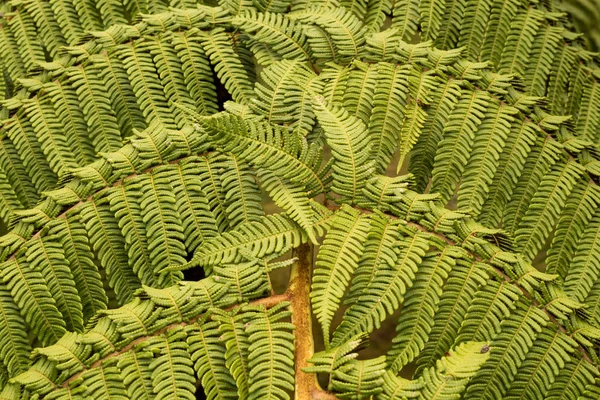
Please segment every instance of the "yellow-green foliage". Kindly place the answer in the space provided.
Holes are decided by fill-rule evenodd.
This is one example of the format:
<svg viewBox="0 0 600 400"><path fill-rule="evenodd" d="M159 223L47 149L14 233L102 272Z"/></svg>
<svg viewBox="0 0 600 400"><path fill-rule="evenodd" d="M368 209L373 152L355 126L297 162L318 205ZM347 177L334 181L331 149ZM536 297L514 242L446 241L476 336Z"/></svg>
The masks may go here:
<svg viewBox="0 0 600 400"><path fill-rule="evenodd" d="M558 400L597 399L600 394L600 151L600 61L589 44L598 40L593 28L585 40L578 30L597 14L584 12L593 2L567 6L558 1L474 0L222 0L196 4L195 0L12 0L0 5L1 126L0 131L0 219L9 229L0 239L0 399L193 399L202 392L208 399L371 398L375 399ZM291 267L290 289L283 295L273 292L273 270ZM306 248L314 252L314 262L306 264ZM370 336L379 342L366 353ZM298 270L309 267L312 282ZM309 307L317 320L311 330Z"/></svg>

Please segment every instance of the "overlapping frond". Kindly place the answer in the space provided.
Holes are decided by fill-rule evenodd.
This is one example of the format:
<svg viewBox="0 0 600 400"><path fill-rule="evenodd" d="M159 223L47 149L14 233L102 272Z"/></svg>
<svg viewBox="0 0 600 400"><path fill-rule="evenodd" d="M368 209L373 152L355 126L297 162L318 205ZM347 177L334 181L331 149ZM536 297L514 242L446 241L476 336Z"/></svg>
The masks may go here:
<svg viewBox="0 0 600 400"><path fill-rule="evenodd" d="M297 303L313 309L324 335L325 351L314 354L306 373L327 375L327 389L339 398L428 399L585 399L598 397L597 345L600 339L599 229L597 188L600 93L597 55L587 51L570 18L555 1L467 0L218 1L214 6L187 1L75 0L71 2L28 0L3 3L0 25L1 106L0 151L0 217L10 230L0 238L0 376L1 398L67 399L72 398L194 398L197 381L208 398L289 398L298 380L297 361L313 355L293 329L306 333ZM357 354L389 318L397 327L396 339L375 356ZM275 295L269 271L292 264L292 287L284 294ZM308 243L319 245L312 282L297 270L306 263ZM266 295L282 302L246 306L241 304ZM304 304L295 295L300 281L307 285ZM195 283L181 280L197 274L209 277ZM284 212L273 214L269 199Z"/></svg>

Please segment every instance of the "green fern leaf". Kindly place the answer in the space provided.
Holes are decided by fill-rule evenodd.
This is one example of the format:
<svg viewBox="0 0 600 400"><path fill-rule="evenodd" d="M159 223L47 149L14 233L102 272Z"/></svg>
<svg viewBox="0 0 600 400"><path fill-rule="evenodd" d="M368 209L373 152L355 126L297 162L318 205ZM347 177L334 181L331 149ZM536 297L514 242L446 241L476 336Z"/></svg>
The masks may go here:
<svg viewBox="0 0 600 400"><path fill-rule="evenodd" d="M292 312L285 310L290 304L286 302L282 302L267 311L264 307L249 308L244 311L248 320L245 330L249 344L248 350L249 382L249 399L258 399L275 397L285 399L289 398L288 391L294 390L294 337L291 331L295 328L291 323L282 321L290 316Z"/></svg>
<svg viewBox="0 0 600 400"><path fill-rule="evenodd" d="M455 262L454 258L463 254L459 249L448 246L438 255L427 257L420 264L416 273L416 277L410 288L407 289L401 315L398 321L396 329L396 336L392 341L393 345L387 355L387 363L391 371L396 372L413 360L423 348L433 325L434 318L442 291L443 282L447 277Z"/></svg>
<svg viewBox="0 0 600 400"><path fill-rule="evenodd" d="M437 361L436 367L432 367L423 372L423 388L420 393L419 399L426 400L459 399L467 384L486 362L490 358L489 347L487 344L480 342L469 342L460 345L449 351L447 356Z"/></svg>
<svg viewBox="0 0 600 400"><path fill-rule="evenodd" d="M97 253L101 264L105 269L108 276L109 284L115 291L118 300L120 304L124 304L132 299L133 293L140 285L138 278L130 268L128 264L127 253L125 249L125 240L122 235L117 222L106 201L101 200L97 201L93 200L86 203L82 208L80 213L82 220L85 224L92 246Z"/></svg>
<svg viewBox="0 0 600 400"><path fill-rule="evenodd" d="M485 284L487 277L485 265L472 261L467 261L463 259L456 259L456 264L451 270L443 287L438 306L438 310L435 314L433 326L429 338L417 360L418 372L426 367L432 367L437 359L452 347L461 326L466 316L467 311L479 287Z"/></svg>
<svg viewBox="0 0 600 400"><path fill-rule="evenodd" d="M221 81L234 100L241 103L248 103L253 96L250 77L237 57L231 47L230 40L227 34L221 29L217 28L210 32L198 32L203 43L205 52L209 57L218 77Z"/></svg>
<svg viewBox="0 0 600 400"><path fill-rule="evenodd" d="M399 249L396 262L391 268L389 265L375 271L370 281L357 300L346 312L341 323L334 333L332 343L333 347L347 341L349 337L361 332L369 333L378 328L387 317L395 312L403 302L407 291L413 284L418 266L429 247L429 243L423 235L417 234L411 235L409 231L407 236L398 241Z"/></svg>
<svg viewBox="0 0 600 400"><path fill-rule="evenodd" d="M238 398L245 398L249 395L248 390L250 368L248 357L249 341L244 329L245 322L247 316L236 311L226 312L218 309L212 310L212 320L219 322L219 330L222 334L221 338L225 343L226 348L225 357L225 363L236 383Z"/></svg>
<svg viewBox="0 0 600 400"><path fill-rule="evenodd" d="M153 352L157 351L158 355L151 363L148 368L152 371L152 382L153 390L156 395L156 400L169 399L184 399L195 400L195 380L193 374L192 361L188 352L187 333L183 328L170 330L161 340L151 344Z"/></svg>
<svg viewBox="0 0 600 400"><path fill-rule="evenodd" d="M305 231L309 239L314 245L317 241L313 227L314 219L314 213L309 202L309 198L306 192L301 188L265 169L258 169L257 175L263 187L269 194L277 206L281 207L289 216L293 220Z"/></svg>
<svg viewBox="0 0 600 400"><path fill-rule="evenodd" d="M212 79L212 73L207 55L204 52L200 38L191 31L180 32L173 34L172 41L174 47L177 52L177 56L181 59L184 81L187 89L196 106L196 111L201 115L210 115L216 113L218 109L216 88Z"/></svg>
<svg viewBox="0 0 600 400"><path fill-rule="evenodd" d="M353 202L364 184L365 178L371 174L374 168L373 161L369 159L371 151L368 132L364 124L358 119L350 115L343 108L331 108L326 105L322 96L313 97L313 106L319 122L323 128L328 142L332 149L333 156L336 162L332 167L333 171L333 181L332 190Z"/></svg>
<svg viewBox="0 0 600 400"><path fill-rule="evenodd" d="M489 93L475 90L463 93L462 97L450 116L444 131L445 136L438 148L435 159L433 170L432 191L440 193L442 202L447 202L453 195L459 177L467 163L466 155L471 151L475 133L483 118L486 109L489 103Z"/></svg>
<svg viewBox="0 0 600 400"><path fill-rule="evenodd" d="M342 57L358 57L365 40L364 35L364 28L360 20L355 17L350 11L342 7L334 8L314 6L303 11L299 11L288 14L289 18L295 21L306 22L314 24L321 28L329 34L338 53Z"/></svg>
<svg viewBox="0 0 600 400"><path fill-rule="evenodd" d="M25 321L19 312L19 308L16 303L6 285L2 284L0 287L0 354L2 358L2 363L7 371L9 376L15 376L26 370L29 364L29 355L31 352L31 346L25 331L19 327L24 325Z"/></svg>
<svg viewBox="0 0 600 400"><path fill-rule="evenodd" d="M329 345L329 340L331 321L343 294L350 280L350 276L357 267L361 255L364 249L363 243L366 239L370 224L368 217L363 216L358 212L349 207L345 206L334 216L333 224L337 227L329 230L317 258L312 285L311 300L314 312L322 328L326 345Z"/></svg>
<svg viewBox="0 0 600 400"><path fill-rule="evenodd" d="M1 266L1 275L4 282L19 308L22 315L42 344L45 345L56 342L65 332L66 324L51 295L46 289L47 284L40 272L33 269L28 265L23 257L18 257L4 262Z"/></svg>
<svg viewBox="0 0 600 400"><path fill-rule="evenodd" d="M56 306L61 314L62 314L68 330L77 332L83 330L83 317L81 300L76 289L73 276L61 245L56 242L56 236L44 236L28 242L27 247L26 258L30 268L43 274L44 280L46 281L48 290L52 297L56 302Z"/></svg>
<svg viewBox="0 0 600 400"><path fill-rule="evenodd" d="M382 62L377 64L377 80L374 91L373 102L373 110L368 123L368 128L371 139L373 156L377 161L377 172L382 173L386 170L396 150L397 144L400 143L397 127L402 125L408 91L408 66L400 66Z"/></svg>
<svg viewBox="0 0 600 400"><path fill-rule="evenodd" d="M149 285L153 285L155 282L154 274L149 270L151 265L146 228L142 218L142 212L138 199L141 195L140 190L136 188L134 183L127 182L123 185L119 186L112 190L108 197L110 204L110 209L118 220L118 224L123 236L128 258L128 264L139 279L142 284Z"/></svg>
<svg viewBox="0 0 600 400"><path fill-rule="evenodd" d="M209 269L213 266L226 263L235 263L243 259L242 252L250 254L257 259L270 254L278 253L290 246L296 246L306 240L302 230L292 221L287 216L278 214L261 217L258 221L241 225L238 229L232 230L205 242L197 248L191 266L200 265Z"/></svg>
<svg viewBox="0 0 600 400"><path fill-rule="evenodd" d="M168 170L154 169L151 174L136 179L135 183L131 183L134 188L140 191L140 205L142 218L146 227L146 233L148 244L148 252L154 275L158 277L157 284L163 286L172 285L182 278L181 274L173 273L162 275L164 269L169 266L184 264L187 253L184 244L183 227L176 206L176 199L170 184L171 176Z"/></svg>
<svg viewBox="0 0 600 400"><path fill-rule="evenodd" d="M517 308L509 318L503 321L500 334L494 343L490 356L490 361L480 369L472 380L464 396L470 396L476 394L478 398L487 399L500 399L505 395L517 373L517 369L522 365L523 361L533 345L533 341L538 335L547 322L547 316L533 305L527 306L523 300L517 304ZM501 332L508 326L512 327L505 332Z"/></svg>
<svg viewBox="0 0 600 400"><path fill-rule="evenodd" d="M70 82L76 90L80 103L83 114L87 117L88 133L91 138L94 148L96 152L108 152L118 150L122 145L121 137L116 117L111 108L110 100L107 94L103 89L103 84L89 68L81 67L78 68L74 67L68 70Z"/></svg>

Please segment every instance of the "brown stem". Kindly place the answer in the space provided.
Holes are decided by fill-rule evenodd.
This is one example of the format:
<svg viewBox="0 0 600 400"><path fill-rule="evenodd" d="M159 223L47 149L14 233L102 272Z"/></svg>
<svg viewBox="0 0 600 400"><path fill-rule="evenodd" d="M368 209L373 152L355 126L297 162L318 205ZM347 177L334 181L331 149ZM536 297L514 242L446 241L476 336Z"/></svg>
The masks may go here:
<svg viewBox="0 0 600 400"><path fill-rule="evenodd" d="M288 289L292 322L295 327L294 333L295 337L295 400L314 400L318 399L327 400L336 399L335 396L321 389L318 383L316 374L307 373L302 370L308 366L308 360L312 357L314 350L310 296L311 275L313 260L313 245L306 242L293 251L298 260L292 267Z"/></svg>

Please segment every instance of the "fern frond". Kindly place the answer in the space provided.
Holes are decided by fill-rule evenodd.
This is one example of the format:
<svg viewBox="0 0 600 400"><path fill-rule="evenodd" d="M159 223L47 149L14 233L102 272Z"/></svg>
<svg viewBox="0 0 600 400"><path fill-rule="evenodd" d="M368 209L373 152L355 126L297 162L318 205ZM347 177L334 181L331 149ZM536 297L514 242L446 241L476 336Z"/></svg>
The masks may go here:
<svg viewBox="0 0 600 400"><path fill-rule="evenodd" d="M201 163L196 159L190 157L172 167L165 167L169 170L171 178L170 183L174 190L177 202L177 207L180 218L182 222L186 248L188 253L192 252L204 241L217 235L216 222L215 217L210 207L207 197L202 188L202 186L197 180L201 170Z"/></svg>
<svg viewBox="0 0 600 400"><path fill-rule="evenodd" d="M169 109L174 115L175 119L175 123L179 129L183 129L183 127L191 122L188 116L184 113L178 107L174 107L173 102L181 106L194 109L195 105L194 101L189 95L185 81L181 62L174 47L168 37L163 37L156 40L150 40L149 49L158 73L167 100L169 104Z"/></svg>
<svg viewBox="0 0 600 400"><path fill-rule="evenodd" d="M208 115L216 113L218 109L216 88L212 79L212 73L208 58L203 48L200 38L191 31L180 32L173 34L172 42L178 57L181 59L183 75L185 84L190 94L196 105L196 111L201 115Z"/></svg>
<svg viewBox="0 0 600 400"><path fill-rule="evenodd" d="M291 134L285 130L277 127L262 123L248 121L226 114L221 114L202 121L207 127L212 139L216 140L222 146L224 151L234 153L240 158L256 165L278 173L283 178L304 186L311 197L327 191L329 180L326 176L328 168L321 168L322 152L314 145L308 145L300 135Z"/></svg>
<svg viewBox="0 0 600 400"><path fill-rule="evenodd" d="M11 140L5 134L0 140L0 166L6 175L7 179L14 191L21 204L26 208L32 207L40 199L31 179L22 163L16 148Z"/></svg>
<svg viewBox="0 0 600 400"><path fill-rule="evenodd" d="M225 348L219 339L218 322L209 322L205 320L201 320L199 324L190 329L188 342L194 367L202 384L205 393L208 399L219 399L236 398L235 382L227 369L225 362Z"/></svg>
<svg viewBox="0 0 600 400"><path fill-rule="evenodd" d="M104 291L100 274L97 267L94 263L91 254L92 254L85 228L80 219L79 215L68 215L49 224L49 235L56 235L64 250L64 255L72 272L77 291L82 304L83 318L85 322L97 312L101 310L106 309L108 300Z"/></svg>
<svg viewBox="0 0 600 400"><path fill-rule="evenodd" d="M491 10L488 27L487 27L481 51L481 58L488 61L497 67L500 65L503 49L510 31L511 25L519 9L519 2L515 0L494 0Z"/></svg>
<svg viewBox="0 0 600 400"><path fill-rule="evenodd" d="M550 112L557 114L563 114L565 110L565 106L567 94L567 84L569 80L569 74L574 67L575 59L575 52L573 48L565 44L562 48L558 49L560 53L555 55L550 74L549 76L548 87L546 95Z"/></svg>
<svg viewBox="0 0 600 400"><path fill-rule="evenodd" d="M552 171L543 178L538 189L530 202L529 207L516 232L516 240L519 245L519 249L527 261L531 261L542 247L552 230L561 210L565 205L567 199L575 183L582 172L581 168L578 164L567 162L569 163L558 163Z"/></svg>
<svg viewBox="0 0 600 400"><path fill-rule="evenodd" d="M422 41L433 40L437 37L442 24L443 16L446 7L446 3L433 0L424 0L419 2L419 12L420 16L419 21L422 32Z"/></svg>
<svg viewBox="0 0 600 400"><path fill-rule="evenodd" d="M290 19L314 24L321 28L330 35L338 53L342 57L358 57L365 41L364 34L364 29L361 22L349 11L343 7L331 8L320 6L314 6L303 11L299 11L288 14Z"/></svg>
<svg viewBox="0 0 600 400"><path fill-rule="evenodd" d="M261 73L262 82L257 82L255 89L257 99L250 104L251 109L258 114L263 115L268 122L281 125L287 125L304 136L313 129L315 118L311 103L307 101L310 89L319 93L322 89L316 75L302 62L296 61L283 60L274 63L264 69Z"/></svg>
<svg viewBox="0 0 600 400"><path fill-rule="evenodd" d="M185 267L200 265L209 270L213 266L221 264L238 262L244 258L243 254L251 254L256 258L261 258L267 255L278 253L289 247L298 245L307 239L301 228L287 216L280 214L275 214L261 217L256 221L241 225L238 229L229 231L206 241L198 247L190 264Z"/></svg>
<svg viewBox="0 0 600 400"><path fill-rule="evenodd" d="M31 345L25 331L21 328L25 323L24 317L20 314L18 306L6 285L2 284L0 288L0 354L2 358L2 364L6 369L9 376L15 376L26 370L30 362L29 355L31 352Z"/></svg>
<svg viewBox="0 0 600 400"><path fill-rule="evenodd" d="M528 89L528 93L534 96L543 96L546 92L546 84L552 67L552 63L561 38L562 28L549 26L545 29L539 31L532 45L530 56L530 62L535 62L535 67L527 70L525 77L525 83Z"/></svg>
<svg viewBox="0 0 600 400"><path fill-rule="evenodd" d="M502 52L501 60L498 66L499 72L505 74L517 74L524 77L524 65L528 55L533 45L535 34L543 17L542 11L534 8L529 8L527 12L517 14L515 19L511 24L511 28Z"/></svg>
<svg viewBox="0 0 600 400"><path fill-rule="evenodd" d="M489 93L476 90L465 92L450 115L444 130L444 138L441 142L436 153L432 174L432 191L440 193L442 202L446 202L452 197L459 179L468 161L466 157L470 153L475 135L475 131L481 123L486 109L489 103Z"/></svg>
<svg viewBox="0 0 600 400"><path fill-rule="evenodd" d="M506 207L502 221L503 228L509 232L514 233L519 225L519 223L527 211L530 202L540 184L542 177L546 174L561 155L559 144L546 138L541 137L538 133L535 147L528 155L525 161L524 167L517 181L510 200Z"/></svg>
<svg viewBox="0 0 600 400"><path fill-rule="evenodd" d="M528 154L536 140L537 132L533 124L525 120L518 124L513 124L506 140L504 148L500 155L497 169L491 184L490 184L487 198L483 205L481 213L478 220L487 226L497 226L502 219L503 211L511 198L519 177L526 163Z"/></svg>
<svg viewBox="0 0 600 400"><path fill-rule="evenodd" d="M365 63L355 60L352 64L353 68L350 70L347 82L348 86L343 98L344 108L352 115L358 118L366 125L368 124L371 116L371 110L373 102L374 88L378 78L378 66Z"/></svg>
<svg viewBox="0 0 600 400"><path fill-rule="evenodd" d="M377 162L377 172L381 173L385 171L393 156L400 141L400 136L397 129L403 122L408 90L408 77L409 67L382 62L377 64L377 81L374 90L372 113L368 122L368 128L372 146L372 154Z"/></svg>
<svg viewBox="0 0 600 400"><path fill-rule="evenodd" d="M226 348L225 357L225 363L236 383L237 393L240 398L244 398L248 396L249 375L250 371L248 356L249 342L244 327L247 316L239 311L225 312L219 309L211 310L212 316L212 320L219 322L219 330L222 334L221 338L225 343Z"/></svg>
<svg viewBox="0 0 600 400"><path fill-rule="evenodd" d="M348 308L339 327L335 330L332 341L332 347L344 342L350 337L360 332L368 333L380 327L383 321L403 304L405 295L414 282L417 269L429 247L429 243L423 235L418 234L410 235L410 233L398 242L399 250L396 261L394 265L375 270L370 281L358 298L358 300Z"/></svg>
<svg viewBox="0 0 600 400"><path fill-rule="evenodd" d="M398 253L394 248L395 244L401 241L401 232L398 226L402 222L390 218L380 214L374 214L371 218L371 224L364 245L364 251L356 269L353 274L351 286L346 296L345 301L346 305L355 303L371 283L377 271L395 268L398 257Z"/></svg>
<svg viewBox="0 0 600 400"><path fill-rule="evenodd" d="M49 2L57 22L64 37L67 44L72 45L77 43L83 35L83 29L80 22L76 7L75 7L74 3L69 2L69 3L56 0L52 0Z"/></svg>
<svg viewBox="0 0 600 400"><path fill-rule="evenodd" d="M159 124L164 124L168 127L173 128L176 126L173 121L173 117L151 56L149 53L149 46L151 46L151 42L143 41L124 45L118 48L117 53L123 64L126 70L140 110L149 124L153 122Z"/></svg>
<svg viewBox="0 0 600 400"><path fill-rule="evenodd" d="M570 398L579 398L583 393L585 386L594 382L594 376L595 374L592 366L589 362L582 358L577 361L571 361L567 363L565 368L560 371L547 393L547 400L556 400Z"/></svg>
<svg viewBox="0 0 600 400"><path fill-rule="evenodd" d="M314 213L309 202L309 198L306 192L301 188L265 169L258 169L257 175L263 187L269 194L276 205L280 207L306 232L309 239L314 245L317 241L313 227L314 219Z"/></svg>
<svg viewBox="0 0 600 400"><path fill-rule="evenodd" d="M83 165L88 163L94 160L96 153L94 146L88 135L88 128L86 120L84 116L84 111L80 106L80 100L77 95L77 91L70 86L66 86L59 80L54 82L45 84L44 88L51 98L57 116L61 121L67 137L73 138L76 144L77 151L75 155L78 164ZM89 99L85 101L89 104Z"/></svg>
<svg viewBox="0 0 600 400"><path fill-rule="evenodd" d="M146 121L143 114L137 104L135 95L126 70L122 62L114 52L108 53L91 56L90 61L94 64L99 77L106 87L113 87L117 90L111 90L107 92L110 98L111 107L115 112L120 131L123 138L131 136L134 130L143 130L146 126Z"/></svg>
<svg viewBox="0 0 600 400"><path fill-rule="evenodd" d="M371 396L376 396L382 391L383 377L385 373L385 357L381 356L375 359L359 360L351 360L341 368L334 370L331 381L330 389L336 392L338 397L342 399L359 399L368 398Z"/></svg>
<svg viewBox="0 0 600 400"><path fill-rule="evenodd" d="M36 0L30 0L25 2L25 10L33 19L37 27L37 31L42 42L53 58L56 57L60 47L65 46L66 42L61 31L52 9L51 5L47 2Z"/></svg>
<svg viewBox="0 0 600 400"><path fill-rule="evenodd" d="M439 34L435 40L436 47L443 49L448 49L455 48L460 37L460 28L462 25L462 20L464 17L467 4L467 0L452 0L446 4L445 13L446 15L442 22Z"/></svg>
<svg viewBox="0 0 600 400"><path fill-rule="evenodd" d="M251 222L257 221L265 214L261 202L260 192L254 177L250 173L247 164L241 162L234 156L220 158L218 165L220 169L222 190L224 194L224 201L229 222L230 227L234 228L240 225Z"/></svg>
<svg viewBox="0 0 600 400"><path fill-rule="evenodd" d="M521 366L517 372L515 381L512 382L510 389L506 395L508 399L522 397L525 392L528 398L537 399L546 399L545 394L558 373L571 358L570 353L571 355L577 343L571 338L560 331L550 332L543 330L527 355Z"/></svg>
<svg viewBox="0 0 600 400"><path fill-rule="evenodd" d="M400 377L394 376L396 375L388 371L383 376L384 380L382 393L379 394L378 398L385 400L411 399L419 397L419 393L423 386L423 382L421 379L415 380L410 380Z"/></svg>
<svg viewBox="0 0 600 400"><path fill-rule="evenodd" d="M92 246L97 253L99 261L106 271L110 285L115 291L119 303L124 304L132 299L134 291L140 286L140 282L128 265L127 253L125 247L125 240L121 234L117 221L111 212L107 201L99 200L100 201L92 200L85 203L80 212L81 218L85 224Z"/></svg>
<svg viewBox="0 0 600 400"><path fill-rule="evenodd" d="M242 10L249 9L253 7L253 0L219 0L218 2L219 6L226 10L231 14L235 16L241 14Z"/></svg>
<svg viewBox="0 0 600 400"><path fill-rule="evenodd" d="M431 367L423 372L423 388L421 389L419 399L428 400L456 399L460 397L466 386L478 372L490 357L489 347L486 343L478 342L469 342L460 345L449 351L447 356L437 361L436 367Z"/></svg>
<svg viewBox="0 0 600 400"><path fill-rule="evenodd" d="M46 289L47 284L41 273L31 268L22 255L4 262L0 267L2 279L11 294L23 317L34 333L44 346L55 342L66 332L66 324L51 295Z"/></svg>
<svg viewBox="0 0 600 400"><path fill-rule="evenodd" d="M367 236L370 224L369 218L363 215L349 207L345 206L334 215L333 223L335 227L328 231L317 257L311 291L311 302L317 319L321 325L327 348L329 344L329 339L331 322L353 272L357 268L360 257L364 249L363 245Z"/></svg>
<svg viewBox="0 0 600 400"><path fill-rule="evenodd" d="M74 68L68 70L69 80L77 92L83 114L87 117L88 133L92 140L92 143L96 152L105 152L116 151L122 146L121 137L115 114L112 110L109 98L103 87L103 83L97 79L95 74L84 67Z"/></svg>
<svg viewBox="0 0 600 400"><path fill-rule="evenodd" d="M66 324L66 328L70 331L74 331L78 332L83 330L83 317L81 300L76 289L74 279L64 252L61 245L55 241L57 237L49 236L44 236L31 241L27 245L27 250L25 255L30 268L42 273L48 286L48 290L52 297L56 302L56 306L62 315Z"/></svg>
<svg viewBox="0 0 600 400"><path fill-rule="evenodd" d="M218 167L219 156L213 156L211 157L200 157L198 165L199 171L198 178L202 189L206 196L208 203L208 205L215 217L217 232L224 232L228 226L227 215L225 209L224 193L222 192L222 188Z"/></svg>
<svg viewBox="0 0 600 400"><path fill-rule="evenodd" d="M120 376L124 384L127 388L127 393L130 398L135 398L145 400L149 400L153 398L152 377L149 367L152 360L153 352L146 350L137 349L128 352L120 356L118 362L117 367L120 371Z"/></svg>
<svg viewBox="0 0 600 400"><path fill-rule="evenodd" d="M243 11L237 16L232 19L232 24L237 27L252 35L252 39L270 46L274 51L285 59L293 59L299 61L311 61L311 56L306 37L298 25L284 15L273 12L257 12L251 8Z"/></svg>
<svg viewBox="0 0 600 400"><path fill-rule="evenodd" d="M9 26L14 35L17 45L21 49L19 52L23 60L25 70L29 71L39 63L45 61L44 52L40 42L36 40L36 30L34 24L34 22L29 14L17 8L12 15L9 22Z"/></svg>
<svg viewBox="0 0 600 400"><path fill-rule="evenodd" d="M598 279L600 272L598 268L596 255L598 254L596 247L599 244L597 238L600 227L600 221L596 211L591 220L582 232L568 265L568 270L564 268L565 274L565 280L564 287L567 294L572 298L578 301L582 301L586 299L593 285Z"/></svg>
<svg viewBox="0 0 600 400"><path fill-rule="evenodd" d="M116 218L124 240L128 258L128 264L132 270L137 276L142 284L151 285L155 284L155 277L150 269L151 263L148 247L148 241L146 227L142 218L142 211L138 199L141 195L139 188L136 188L135 183L131 184L128 182L123 185L116 187L107 197L110 204L110 209L114 214Z"/></svg>
<svg viewBox="0 0 600 400"><path fill-rule="evenodd" d="M184 242L183 227L176 206L176 199L170 184L171 176L168 170L154 169L151 173L142 177L136 178L135 182L131 182L132 188L139 191L140 195L139 201L142 217L145 227L148 246L148 253L154 274L157 278L156 283L161 286L169 286L174 284L183 277L176 272L163 275L164 269L170 266L186 264L186 252Z"/></svg>
<svg viewBox="0 0 600 400"><path fill-rule="evenodd" d="M448 246L437 255L425 258L418 268L415 279L411 287L407 289L401 315L396 326L396 335L392 342L393 344L387 355L387 363L390 371L397 373L403 367L413 360L423 348L431 331L437 307L442 291L443 282L447 277L455 262L454 258L463 254L459 249Z"/></svg>
<svg viewBox="0 0 600 400"><path fill-rule="evenodd" d="M152 372L152 386L157 400L164 399L185 399L194 400L196 390L191 358L188 350L187 333L183 328L168 331L161 340L152 343L152 351L159 353L148 367Z"/></svg>
<svg viewBox="0 0 600 400"><path fill-rule="evenodd" d="M521 300L509 318L503 321L501 325L501 331L494 343L490 356L490 361L483 366L472 379L465 396L476 394L478 398L487 399L498 399L505 395L517 373L517 369L522 365L523 361L533 345L534 340L542 329L547 323L547 316L532 304L528 306Z"/></svg>
<svg viewBox="0 0 600 400"><path fill-rule="evenodd" d="M239 59L231 47L231 41L226 32L219 28L216 28L210 32L198 32L203 43L205 52L208 55L218 77L236 102L243 103L247 103L254 97L251 84L251 80Z"/></svg>
<svg viewBox="0 0 600 400"><path fill-rule="evenodd" d="M472 341L492 341L501 330L501 322L510 316L511 312L515 309L515 304L522 294L516 287L505 281L498 282L494 281L490 281L479 289L467 311L464 323L461 326L456 339L456 343Z"/></svg>
<svg viewBox="0 0 600 400"><path fill-rule="evenodd" d="M249 380L249 399L258 399L275 397L285 399L289 398L288 391L294 390L294 337L291 332L295 327L289 322L281 321L290 317L291 313L285 309L290 305L286 302L282 302L267 311L264 307L249 308L244 312L247 319L245 331L249 342L248 352Z"/></svg>
<svg viewBox="0 0 600 400"><path fill-rule="evenodd" d="M59 122L52 107L46 102L42 102L39 98L35 97L24 103L27 114L40 144L42 150L52 171L59 176L63 174L67 169L74 168L78 166L74 159L70 156L74 150L69 145L66 137L61 131Z"/></svg>
<svg viewBox="0 0 600 400"><path fill-rule="evenodd" d="M416 186L418 190L423 191L429 180L438 146L443 137L445 125L453 109L458 102L461 96L461 91L460 82L453 79L448 79L444 84L435 88L430 92L431 104L425 120L418 140L415 144L411 153L411 162L409 166L409 171L415 176Z"/></svg>
<svg viewBox="0 0 600 400"><path fill-rule="evenodd" d="M38 193L40 193L53 187L57 180L56 176L45 157L39 142L37 140L35 132L32 126L26 118L24 118L22 113L18 112L6 126L6 134L10 139L18 152L26 171Z"/></svg>
<svg viewBox="0 0 600 400"><path fill-rule="evenodd" d="M0 26L0 48L2 55L3 66L6 70L11 80L25 76L25 66L19 51L17 43L9 24L4 21Z"/></svg>
<svg viewBox="0 0 600 400"><path fill-rule="evenodd" d="M573 189L559 218L555 231L553 240L546 259L547 271L551 273L557 273L564 277L571 262L580 240L584 232L584 228L588 225L594 215L593 211L596 207L597 203L600 199L597 187L589 181L581 180Z"/></svg>
<svg viewBox="0 0 600 400"><path fill-rule="evenodd" d="M396 172L400 172L405 157L411 150L414 145L418 140L421 131L426 117L426 112L422 104L430 104L430 99L428 94L435 86L436 82L431 71L423 71L418 68L412 68L408 77L410 95L410 99L406 108L400 134L399 150L400 154Z"/></svg>
<svg viewBox="0 0 600 400"><path fill-rule="evenodd" d="M472 152L468 163L469 167L465 172L462 178L458 198L459 208L471 211L474 215L478 215L485 200L489 186L493 181L500 157L511 128L511 124L514 120L512 116L518 112L516 108L510 106L491 104L478 131L478 138L474 141Z"/></svg>
<svg viewBox="0 0 600 400"><path fill-rule="evenodd" d="M331 147L335 162L333 166L333 179L332 190L351 201L355 201L357 195L364 185L366 177L370 175L374 168L374 164L370 157L371 150L367 128L359 119L350 115L342 108L327 106L322 96L313 97L313 106L318 120L324 130L328 143Z"/></svg>
<svg viewBox="0 0 600 400"><path fill-rule="evenodd" d="M391 14L393 2L389 0L367 0L366 14L364 18L364 23L367 33L375 32L379 31L383 25L387 16Z"/></svg>
<svg viewBox="0 0 600 400"><path fill-rule="evenodd" d="M434 316L433 327L429 335L429 339L425 345L417 361L418 371L424 368L433 366L436 360L452 347L462 324L466 316L467 310L475 297L478 287L484 285L488 277L485 265L472 261L461 259L456 259L456 263L450 272L442 290L438 306L438 310Z"/></svg>
<svg viewBox="0 0 600 400"><path fill-rule="evenodd" d="M419 2L415 0L401 0L394 3L392 11L392 28L397 30L399 36L402 40L411 41L412 38L417 31L420 15Z"/></svg>
<svg viewBox="0 0 600 400"><path fill-rule="evenodd" d="M493 6L493 0L476 1L472 0L466 0L466 5L464 9L464 14L460 29L460 33L458 39L457 47L465 47L463 54L468 60L478 60L484 38L484 35L490 19L490 12Z"/></svg>

